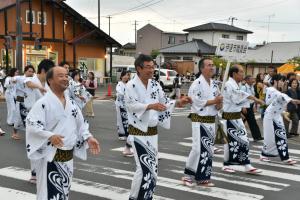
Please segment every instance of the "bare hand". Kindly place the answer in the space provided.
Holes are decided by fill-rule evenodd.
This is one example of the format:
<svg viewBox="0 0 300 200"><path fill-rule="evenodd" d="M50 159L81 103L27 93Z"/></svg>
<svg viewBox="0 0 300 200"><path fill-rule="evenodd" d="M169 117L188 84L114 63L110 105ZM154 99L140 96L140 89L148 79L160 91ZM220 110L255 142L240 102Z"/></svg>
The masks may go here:
<svg viewBox="0 0 300 200"><path fill-rule="evenodd" d="M300 100L294 99L290 101L294 104L300 104Z"/></svg>
<svg viewBox="0 0 300 200"><path fill-rule="evenodd" d="M247 113L247 109L246 108L242 108L242 113L246 115Z"/></svg>
<svg viewBox="0 0 300 200"><path fill-rule="evenodd" d="M79 96L80 100L84 100L86 99L82 96Z"/></svg>
<svg viewBox="0 0 300 200"><path fill-rule="evenodd" d="M177 101L177 105L178 107L182 107L189 103L192 103L192 101L191 97L187 96L182 96L184 97L180 98L181 99Z"/></svg>
<svg viewBox="0 0 300 200"><path fill-rule="evenodd" d="M59 148L63 147L64 146L63 141L63 139L64 137L60 135L52 135L49 139L51 143L52 143L54 147Z"/></svg>
<svg viewBox="0 0 300 200"><path fill-rule="evenodd" d="M147 110L151 110L149 109L155 110L161 112L161 111L165 111L166 110L166 106L163 104L159 103L155 103L153 104L149 104L147 108Z"/></svg>
<svg viewBox="0 0 300 200"><path fill-rule="evenodd" d="M40 92L43 94L47 92L47 91L44 87L40 87L42 88L39 88Z"/></svg>
<svg viewBox="0 0 300 200"><path fill-rule="evenodd" d="M89 146L90 152L91 154L95 155L99 154L101 150L100 151L100 146L98 141L97 139L93 137L89 137L87 141Z"/></svg>
<svg viewBox="0 0 300 200"><path fill-rule="evenodd" d="M215 104L221 104L223 101L223 96L219 95L220 96L215 97L214 102L215 100Z"/></svg>
<svg viewBox="0 0 300 200"><path fill-rule="evenodd" d="M215 107L218 111L219 110L223 107L223 104L221 102L220 104L216 104Z"/></svg>
<svg viewBox="0 0 300 200"><path fill-rule="evenodd" d="M255 101L257 103L261 105L265 105L265 102L262 100L256 98Z"/></svg>

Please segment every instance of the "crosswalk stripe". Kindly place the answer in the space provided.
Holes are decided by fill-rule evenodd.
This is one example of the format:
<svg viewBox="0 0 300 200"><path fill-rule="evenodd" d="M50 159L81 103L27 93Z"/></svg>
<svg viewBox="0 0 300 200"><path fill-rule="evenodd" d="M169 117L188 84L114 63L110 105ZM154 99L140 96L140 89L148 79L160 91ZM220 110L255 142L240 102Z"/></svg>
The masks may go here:
<svg viewBox="0 0 300 200"><path fill-rule="evenodd" d="M292 149L290 148L288 149L289 153L294 154L300 155L300 150ZM251 146L258 149L262 149L262 146L256 145Z"/></svg>
<svg viewBox="0 0 300 200"><path fill-rule="evenodd" d="M105 184L98 183L90 181L74 178L73 178L71 187L71 191L79 192L82 193L94 196L105 198L113 200L128 199L129 195L129 190L127 189L122 188ZM16 167L8 167L4 168L0 168L0 175L3 176L20 180L27 181L30 174L30 170ZM172 199L156 196L156 199L163 200L172 200ZM30 200L34 199L35 198L31 198Z"/></svg>
<svg viewBox="0 0 300 200"><path fill-rule="evenodd" d="M257 155L257 156L261 155L261 151L254 150L250 150L250 154L253 155ZM177 144L179 144L186 147L192 147L192 143L184 142L180 142ZM300 162L300 159L297 157L289 155L291 156L289 157L295 160ZM260 146L255 147L259 149L259 147L262 147ZM221 145L217 145L215 146L219 146Z"/></svg>
<svg viewBox="0 0 300 200"><path fill-rule="evenodd" d="M32 200L36 198L36 195L29 193L13 189L10 188L0 187L0 191L1 197L2 200Z"/></svg>
<svg viewBox="0 0 300 200"><path fill-rule="evenodd" d="M287 180L293 181L300 182L300 175L293 174L275 171L263 169L263 171L262 175ZM166 159L181 162L186 162L187 158L187 157L179 155L166 153L159 152L159 157L163 159ZM213 167L223 168L223 162L214 161L213 163ZM238 171L244 171L244 167L245 166L235 165L231 167ZM116 149L112 149L112 151L121 151L124 149L122 148L114 148ZM278 167L290 167L292 166L276 165ZM271 164L269 163L264 163L267 164ZM222 156L223 158L223 155L219 155Z"/></svg>
<svg viewBox="0 0 300 200"><path fill-rule="evenodd" d="M234 178L232 175L230 180L225 178L213 176L210 178L213 180L221 181L222 182L226 182L232 184L242 185L244 186L256 188L264 190L273 191L279 191L283 189L281 188L277 188L273 186L269 186L265 184L254 183L247 181L235 180L231 179ZM179 174L183 174L183 171L181 170L170 170L171 172Z"/></svg>
<svg viewBox="0 0 300 200"><path fill-rule="evenodd" d="M229 200L240 200L241 197L243 197L243 200L257 200L265 198L263 197L265 196L242 192L234 190L225 189L216 187L211 188L208 190L202 190L204 189L200 187L198 188L191 188L183 186L181 181L164 177L160 176L158 178L157 185L160 186L187 192L194 193L217 198ZM132 179L134 172L131 172L124 170L112 168L111 167L109 168L101 166L94 166L93 168L97 167L100 171L97 171L93 169L91 170L87 169L87 165L80 169L78 167L77 170L87 171L86 172L98 174L111 176L116 178L120 178L129 180L133 180Z"/></svg>

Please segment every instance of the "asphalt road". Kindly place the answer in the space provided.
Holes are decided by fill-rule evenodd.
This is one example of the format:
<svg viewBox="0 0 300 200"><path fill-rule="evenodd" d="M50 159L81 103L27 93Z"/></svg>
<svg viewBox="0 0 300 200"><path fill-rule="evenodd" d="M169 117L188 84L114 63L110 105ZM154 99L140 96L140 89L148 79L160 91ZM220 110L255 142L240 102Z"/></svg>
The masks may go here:
<svg viewBox="0 0 300 200"><path fill-rule="evenodd" d="M262 175L251 175L243 173L242 168L236 168L240 171L233 175L224 174L221 170L223 154L215 154L212 180L217 186L213 188L204 188L200 187L188 188L182 185L180 180L182 176L186 158L188 155L191 147L191 130L190 123L186 116L189 112L188 109L177 109L173 115L172 124L170 130L159 129L159 154L161 159L159 162L159 176L158 185L155 193L157 199L196 200L194 199L215 200L219 199L236 200L256 200L260 199L271 200L279 200L284 199L295 200L299 200L300 183L300 165L289 166L281 164L278 158L273 162L265 164L258 160L262 142L251 142L251 153L250 158L254 166L263 170ZM128 199L131 182L135 167L133 158L127 158L122 156L120 151L125 143L117 139L114 102L109 101L97 101L94 106L96 113L96 118L89 119L92 133L101 141L102 154L96 157L90 155L87 161L75 159L75 173L71 191L71 200L93 200L112 199L117 200ZM19 141L12 140L9 133L12 129L5 125L6 111L6 103L0 103L0 120L3 129L7 131L6 136L0 137L0 200L28 200L35 199L35 186L27 182L30 176L29 171L29 162L26 157L24 135L22 134L23 139ZM300 162L300 143L298 138L289 140L290 153L292 157Z"/></svg>

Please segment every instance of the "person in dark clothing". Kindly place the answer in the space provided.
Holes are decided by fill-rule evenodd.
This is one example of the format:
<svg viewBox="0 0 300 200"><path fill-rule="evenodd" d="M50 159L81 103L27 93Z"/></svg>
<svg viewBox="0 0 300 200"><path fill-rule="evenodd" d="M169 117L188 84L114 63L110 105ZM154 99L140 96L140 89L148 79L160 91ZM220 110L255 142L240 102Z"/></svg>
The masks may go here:
<svg viewBox="0 0 300 200"><path fill-rule="evenodd" d="M251 102L249 107L247 108L243 108L242 112L245 117L246 120L250 129L254 141L263 140L263 138L261 135L261 133L256 121L254 111L254 102ZM254 81L253 77L251 75L247 75L245 78L245 85L241 86L241 90L249 94L254 96L255 94L253 85Z"/></svg>
<svg viewBox="0 0 300 200"><path fill-rule="evenodd" d="M286 127L286 131L292 136L297 136L299 135L298 130L300 110L299 106L292 103L288 103L287 107L287 111L288 111L290 115L290 119L291 120L287 122ZM287 91L287 95L292 98L295 99L300 99L300 96L299 83L296 78L291 78L293 79L289 80L289 88ZM289 127L290 121L291 121L292 122L292 126L290 130Z"/></svg>

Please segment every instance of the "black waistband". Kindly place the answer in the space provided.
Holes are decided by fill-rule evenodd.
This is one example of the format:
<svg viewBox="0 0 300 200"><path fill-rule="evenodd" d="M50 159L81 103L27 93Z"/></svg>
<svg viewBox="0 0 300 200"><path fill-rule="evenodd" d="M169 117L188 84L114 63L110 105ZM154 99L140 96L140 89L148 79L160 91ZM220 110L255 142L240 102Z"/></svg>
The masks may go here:
<svg viewBox="0 0 300 200"><path fill-rule="evenodd" d="M195 113L190 113L189 117L193 123L194 122L209 123L215 123L215 116L201 116Z"/></svg>
<svg viewBox="0 0 300 200"><path fill-rule="evenodd" d="M69 150L65 150L57 149L56 153L54 157L53 161L62 162L66 162L73 159L73 149Z"/></svg>
<svg viewBox="0 0 300 200"><path fill-rule="evenodd" d="M155 127L148 127L148 128L147 132L144 132L139 129L134 127L131 125L129 125L128 130L129 135L147 136L150 136L157 135L158 131L157 133L157 126Z"/></svg>
<svg viewBox="0 0 300 200"><path fill-rule="evenodd" d="M237 119L241 119L241 112L223 112L222 117L223 119L230 120Z"/></svg>

